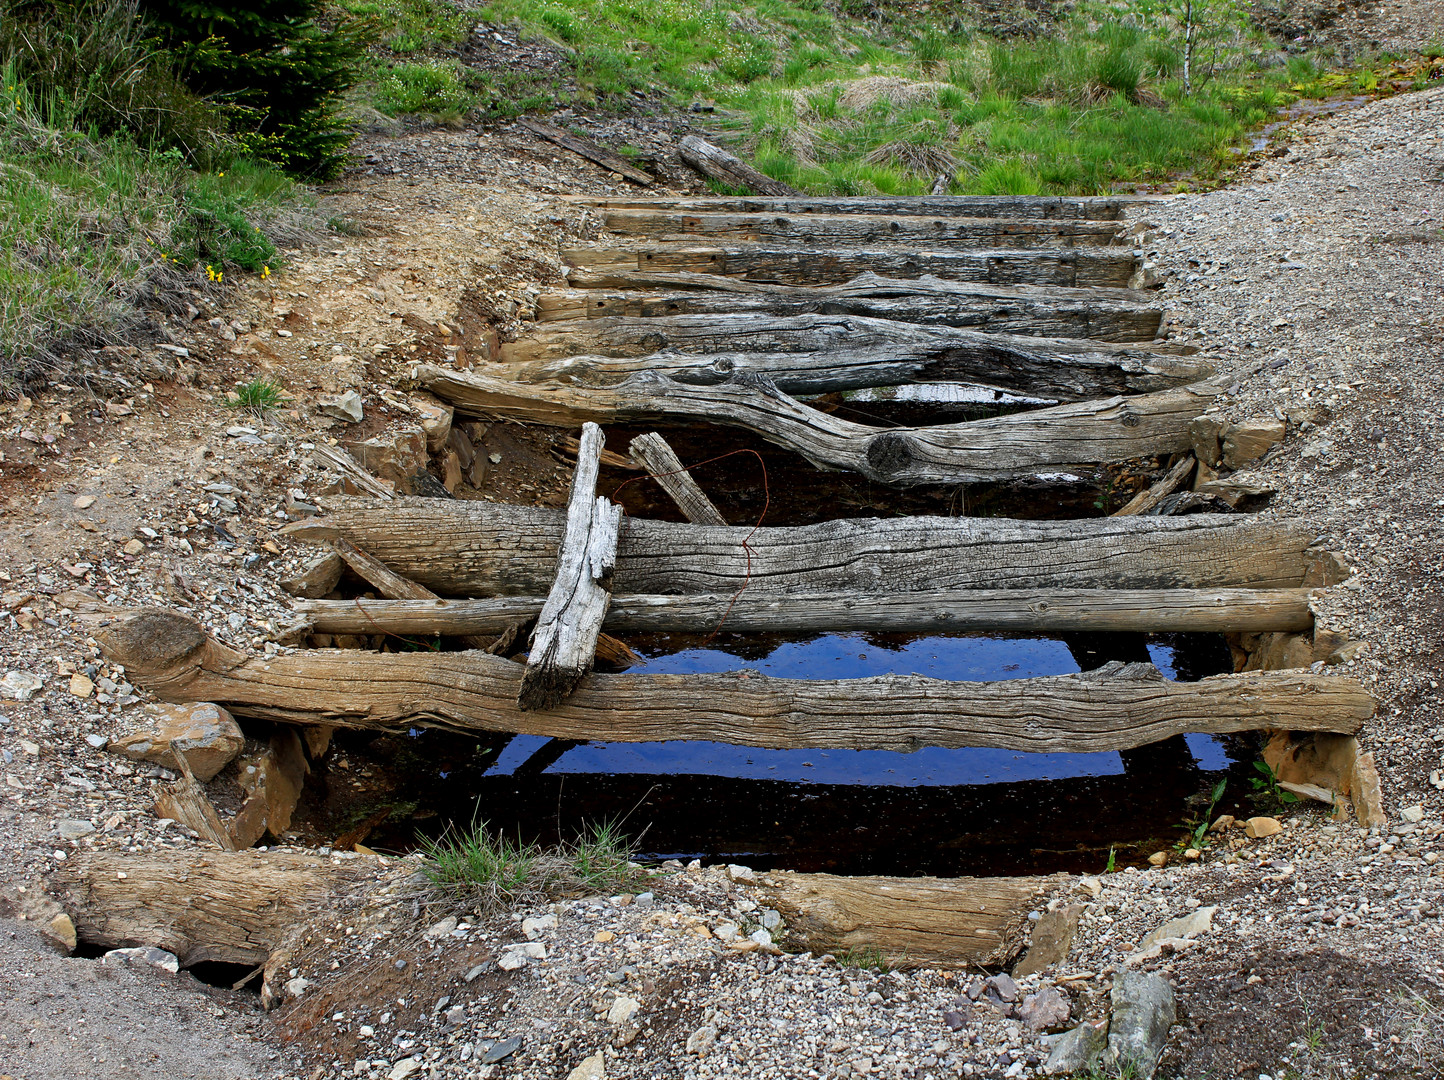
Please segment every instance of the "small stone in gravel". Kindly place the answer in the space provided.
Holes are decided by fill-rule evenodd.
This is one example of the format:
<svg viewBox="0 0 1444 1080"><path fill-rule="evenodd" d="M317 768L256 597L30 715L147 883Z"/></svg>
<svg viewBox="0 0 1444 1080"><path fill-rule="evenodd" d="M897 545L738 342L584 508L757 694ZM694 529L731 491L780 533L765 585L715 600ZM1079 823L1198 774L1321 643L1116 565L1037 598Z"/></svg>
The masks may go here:
<svg viewBox="0 0 1444 1080"><path fill-rule="evenodd" d="M543 931L555 929L557 924L556 914L549 914L544 916L524 919L521 927L524 934L529 940L534 939Z"/></svg>
<svg viewBox="0 0 1444 1080"><path fill-rule="evenodd" d="M87 509L94 505L97 501L97 497L92 495L83 495L76 498L73 502L74 509Z"/></svg>
<svg viewBox="0 0 1444 1080"><path fill-rule="evenodd" d="M1403 820L1410 823L1418 823L1422 821L1424 814L1424 809L1421 803L1409 806L1402 807L1400 811L1400 815Z"/></svg>
<svg viewBox="0 0 1444 1080"><path fill-rule="evenodd" d="M486 1065L497 1063L519 1050L522 1044L522 1037L514 1036L496 1043L490 1048L484 1052L479 1060L481 1064Z"/></svg>
<svg viewBox="0 0 1444 1080"><path fill-rule="evenodd" d="M989 977L984 983L985 989L990 990L999 999L1006 1002L1012 1002L1017 1000L1018 990L1016 983L1010 976L1004 973Z"/></svg>
<svg viewBox="0 0 1444 1080"><path fill-rule="evenodd" d="M1257 816L1248 819L1245 824L1245 831L1247 836L1254 839L1263 838L1275 835L1282 831L1282 825L1276 818L1265 816Z"/></svg>
<svg viewBox="0 0 1444 1080"><path fill-rule="evenodd" d="M943 1012L942 1017L943 1021L950 1030L957 1031L964 1027L967 1023L969 1018L967 1013L960 1009L951 1009Z"/></svg>
<svg viewBox="0 0 1444 1080"><path fill-rule="evenodd" d="M19 701L27 701L37 691L43 687L43 679L29 672L14 670L6 673L0 680L0 695Z"/></svg>
<svg viewBox="0 0 1444 1080"><path fill-rule="evenodd" d="M604 930L596 933L593 939L595 943L609 943L615 940L615 934L611 931Z"/></svg>
<svg viewBox="0 0 1444 1080"><path fill-rule="evenodd" d="M80 698L89 698L94 691L95 685L93 681L82 672L77 672L70 677L69 688L71 694Z"/></svg>
<svg viewBox="0 0 1444 1080"><path fill-rule="evenodd" d="M1070 1014L1070 1004L1067 998L1055 988L1049 987L1036 993L1027 995L1018 1010L1018 1016L1029 1030L1036 1031L1054 1030L1063 1027L1068 1022Z"/></svg>
<svg viewBox="0 0 1444 1080"><path fill-rule="evenodd" d="M62 819L57 822L57 831L62 838L68 840L76 840L90 835L96 831L95 826L88 821L81 819Z"/></svg>
<svg viewBox="0 0 1444 1080"><path fill-rule="evenodd" d="M422 1061L416 1057L409 1056L396 1062L388 1074L388 1080L404 1080L422 1069L423 1065Z"/></svg>
<svg viewBox="0 0 1444 1080"><path fill-rule="evenodd" d="M627 996L618 996L611 1005L607 1015L607 1022L615 1026L627 1023L641 1009L641 1003L635 999Z"/></svg>
<svg viewBox="0 0 1444 1080"><path fill-rule="evenodd" d="M1048 1075L1084 1073L1091 1069L1107 1047L1108 1037L1108 1024L1106 1020L1086 1022L1053 1039L1050 1052L1044 1068Z"/></svg>
<svg viewBox="0 0 1444 1080"><path fill-rule="evenodd" d="M109 740L106 736L92 733L85 737L87 743L93 748L99 750L103 750L107 747Z"/></svg>
<svg viewBox="0 0 1444 1080"><path fill-rule="evenodd" d="M715 1043L718 1033L717 1027L709 1024L705 1024L697 1028L688 1038L685 1047L687 1053L705 1055Z"/></svg>
<svg viewBox="0 0 1444 1080"><path fill-rule="evenodd" d="M179 972L179 961L175 954L159 948L147 946L143 947L115 949L106 952L102 958L102 963L108 964L117 963L144 963L173 974Z"/></svg>
<svg viewBox="0 0 1444 1080"><path fill-rule="evenodd" d="M457 918L453 916L448 916L428 928L423 935L428 938L438 938L449 934L456 929L458 922Z"/></svg>
<svg viewBox="0 0 1444 1080"><path fill-rule="evenodd" d="M490 969L493 963L489 961L476 965L466 972L464 979L465 982L470 983Z"/></svg>
<svg viewBox="0 0 1444 1080"><path fill-rule="evenodd" d="M339 419L349 423L360 423L364 418L363 403L359 394L354 389L339 395L321 398L318 404L318 410L321 414Z"/></svg>
<svg viewBox="0 0 1444 1080"><path fill-rule="evenodd" d="M1115 978L1111 994L1112 1010L1108 1036L1108 1055L1112 1064L1124 1070L1132 1068L1132 1074L1142 1080L1151 1080L1157 1067L1170 1028L1176 1020L1175 995L1166 979L1156 974L1123 970Z"/></svg>

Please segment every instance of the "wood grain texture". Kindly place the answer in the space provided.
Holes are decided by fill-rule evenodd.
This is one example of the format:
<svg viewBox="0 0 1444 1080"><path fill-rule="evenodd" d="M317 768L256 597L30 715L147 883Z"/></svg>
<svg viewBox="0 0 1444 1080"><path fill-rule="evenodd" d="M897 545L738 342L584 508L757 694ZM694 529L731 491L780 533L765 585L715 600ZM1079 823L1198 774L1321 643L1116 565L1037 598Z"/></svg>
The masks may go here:
<svg viewBox="0 0 1444 1080"><path fill-rule="evenodd" d="M539 121L532 117L522 116L517 121L519 125L532 133L595 163L635 184L646 187L655 183L652 177L637 169L624 159L590 140L575 135L555 126Z"/></svg>
<svg viewBox="0 0 1444 1080"><path fill-rule="evenodd" d="M1235 587L1286 588L1302 586L1313 532L1302 524L1247 515L1190 515L1183 517L1021 521L995 518L917 517L843 519L792 528L709 527L634 518L623 519L614 586L615 592L661 594L733 594L744 586L750 596L840 591L905 593L931 589L1122 588L1158 589ZM291 537L320 543L341 534L376 554L389 565L438 592L454 596L545 595L553 578L565 514L556 509L409 497L386 502L352 497L325 498L326 516L291 523L281 530Z"/></svg>
<svg viewBox="0 0 1444 1080"><path fill-rule="evenodd" d="M795 244L820 248L837 248L851 245L902 244L950 247L1040 247L1105 246L1120 243L1120 224L1115 221L1092 221L1072 219L1025 219L904 215L752 214L705 213L695 214L655 209L607 210L603 219L605 228L616 235L662 241L725 243L739 241Z"/></svg>
<svg viewBox="0 0 1444 1080"><path fill-rule="evenodd" d="M1075 287L1126 287L1137 267L1131 250L1098 248L949 250L902 246L835 249L737 243L725 247L645 242L628 247L608 246L563 249L563 260L569 265L592 271L594 279L609 287L620 287L617 282L638 271L707 273L738 277L752 281L797 285L826 285L842 283L866 271L904 278L934 275L948 280Z"/></svg>
<svg viewBox="0 0 1444 1080"><path fill-rule="evenodd" d="M533 633L527 663L518 691L517 707L529 711L550 709L557 705L594 666L598 636L610 601L611 580L615 569L621 507L595 493L604 436L597 424L588 423L583 426L554 578Z"/></svg>
<svg viewBox="0 0 1444 1080"><path fill-rule="evenodd" d="M744 188L761 195L793 196L802 194L789 185L765 175L729 152L695 135L689 135L680 140L677 153L682 162L707 177L732 188Z"/></svg>
<svg viewBox="0 0 1444 1080"><path fill-rule="evenodd" d="M82 942L103 949L154 945L174 953L185 967L207 960L252 965L262 964L290 930L324 910L334 897L351 889L368 876L375 863L270 852L170 852L141 855L79 851L50 874L50 884L73 919Z"/></svg>
<svg viewBox="0 0 1444 1080"><path fill-rule="evenodd" d="M982 482L1182 451L1191 447L1188 426L1223 388L1215 381L1155 393L1082 402L975 421L920 427L879 429L818 411L782 393L765 378L745 371L716 386L684 384L655 373L640 372L609 388L585 388L555 384L529 384L420 364L416 374L420 384L470 416L510 418L557 427L573 427L585 421L607 423L699 421L744 429L798 454L821 469L854 471L877 482L904 486Z"/></svg>
<svg viewBox="0 0 1444 1080"><path fill-rule="evenodd" d="M1196 463L1192 455L1187 455L1179 461L1161 478L1147 489L1138 493L1112 516L1120 517L1142 514L1152 509L1171 493L1191 475Z"/></svg>
<svg viewBox="0 0 1444 1080"><path fill-rule="evenodd" d="M1009 964L1028 942L1028 915L1062 879L1043 877L937 878L853 877L773 871L762 876L765 883L756 890L782 915L787 931L781 944L818 953L877 955L890 967L991 967Z"/></svg>
<svg viewBox="0 0 1444 1080"><path fill-rule="evenodd" d="M629 445L630 455L670 496L688 521L694 524L724 526L728 523L679 460L670 446L660 434L651 432L636 436Z"/></svg>
<svg viewBox="0 0 1444 1080"><path fill-rule="evenodd" d="M750 671L699 675L589 674L566 700L547 712L525 712L515 706L523 668L483 652L382 654L352 650L319 650L252 659L209 638L197 622L177 613L151 608L94 634L109 661L126 665L127 676L163 700L219 702L236 714L300 724L317 723L393 731L413 724L459 731L500 731L565 739L634 742L705 740L770 749L871 749L909 752L924 747L987 747L1023 752L1094 752L1129 749L1187 733L1217 734L1268 729L1353 733L1373 714L1373 698L1353 679L1299 672L1255 672L1184 683L1166 681L1151 664L1111 664L1085 674L995 682L951 682L912 675L812 681L769 678Z"/></svg>
<svg viewBox="0 0 1444 1080"><path fill-rule="evenodd" d="M1111 220L1121 219L1127 211L1166 201L1156 196L894 196L822 197L799 195L795 197L663 197L659 198L568 196L563 199L574 204L611 210L634 209L688 213L865 214Z"/></svg>
<svg viewBox="0 0 1444 1080"><path fill-rule="evenodd" d="M616 632L710 632L720 626L731 632L1016 632L1253 632L1309 630L1313 624L1308 589L1129 590L1125 589L995 589L873 593L840 592L783 596L733 595L674 596L614 594L604 625ZM394 634L443 634L499 633L515 621L535 616L542 609L542 596L422 601L298 601L294 610L320 633L361 634L381 629Z"/></svg>

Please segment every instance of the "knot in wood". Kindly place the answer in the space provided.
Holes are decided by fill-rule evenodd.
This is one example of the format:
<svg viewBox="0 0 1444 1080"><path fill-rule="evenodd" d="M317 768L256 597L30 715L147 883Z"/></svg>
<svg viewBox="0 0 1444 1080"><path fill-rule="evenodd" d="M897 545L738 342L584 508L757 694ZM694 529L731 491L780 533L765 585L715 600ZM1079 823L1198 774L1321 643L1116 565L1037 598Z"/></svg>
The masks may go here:
<svg viewBox="0 0 1444 1080"><path fill-rule="evenodd" d="M1136 413L1126 408L1120 421L1122 426L1131 428L1136 427L1141 423L1140 417Z"/></svg>
<svg viewBox="0 0 1444 1080"><path fill-rule="evenodd" d="M731 375L736 369L736 365L733 359L729 357L719 357L711 363L712 370L717 373L723 375Z"/></svg>
<svg viewBox="0 0 1444 1080"><path fill-rule="evenodd" d="M791 400L784 395L770 378L763 373L752 371L741 371L732 375L728 383L747 389L758 391L770 398L777 400Z"/></svg>
<svg viewBox="0 0 1444 1080"><path fill-rule="evenodd" d="M908 470L916 458L916 448L913 439L899 432L889 431L873 437L868 444L866 454L867 463L878 478L885 479L897 476Z"/></svg>

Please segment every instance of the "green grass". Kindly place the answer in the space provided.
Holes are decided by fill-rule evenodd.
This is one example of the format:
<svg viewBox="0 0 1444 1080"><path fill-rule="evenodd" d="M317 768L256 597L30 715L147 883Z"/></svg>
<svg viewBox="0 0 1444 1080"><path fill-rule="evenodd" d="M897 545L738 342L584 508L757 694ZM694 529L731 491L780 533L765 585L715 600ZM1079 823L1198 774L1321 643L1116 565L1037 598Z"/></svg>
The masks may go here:
<svg viewBox="0 0 1444 1080"><path fill-rule="evenodd" d="M256 378L244 383L238 384L235 390L228 395L224 402L227 408L248 411L259 416L270 410L278 408L290 400L279 383L263 378Z"/></svg>
<svg viewBox="0 0 1444 1080"><path fill-rule="evenodd" d="M373 93L376 109L390 116L405 114L424 114L444 123L458 123L468 110L477 103L477 97L467 85L467 72L454 62L431 61L398 63L391 65L380 78Z"/></svg>
<svg viewBox="0 0 1444 1080"><path fill-rule="evenodd" d="M372 24L381 43L392 53L404 56L441 46L454 44L464 40L474 20L463 8L437 0L340 0L335 6L347 14L367 20Z"/></svg>

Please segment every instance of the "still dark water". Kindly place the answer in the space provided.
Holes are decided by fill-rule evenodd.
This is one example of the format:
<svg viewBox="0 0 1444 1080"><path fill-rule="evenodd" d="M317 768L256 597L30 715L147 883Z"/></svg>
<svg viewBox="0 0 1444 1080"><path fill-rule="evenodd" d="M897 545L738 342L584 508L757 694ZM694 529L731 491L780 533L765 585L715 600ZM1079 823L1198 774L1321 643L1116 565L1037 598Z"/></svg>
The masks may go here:
<svg viewBox="0 0 1444 1080"><path fill-rule="evenodd" d="M333 836L390 808L364 842L381 849L405 850L447 828L476 822L544 843L570 837L591 821L621 821L645 859L698 858L813 871L938 875L1098 871L1114 847L1120 864L1136 861L1176 837L1180 823L1197 810L1198 797L1231 769L1246 789L1243 772L1256 753L1252 743L1194 735L1122 754L1031 754L985 749L925 749L909 754L881 751L764 750L715 742L566 743L526 736L480 740L415 729L399 736L345 733L322 766L310 820ZM684 635L633 636L628 644L648 658L647 673L716 672L750 668L774 677L832 679L899 673L957 680L1007 680L1077 672L1113 660L1151 660L1170 678L1189 680L1230 669L1227 649L1218 635L1091 634L1054 638L829 634L802 641L771 635L721 635L704 645Z"/></svg>

